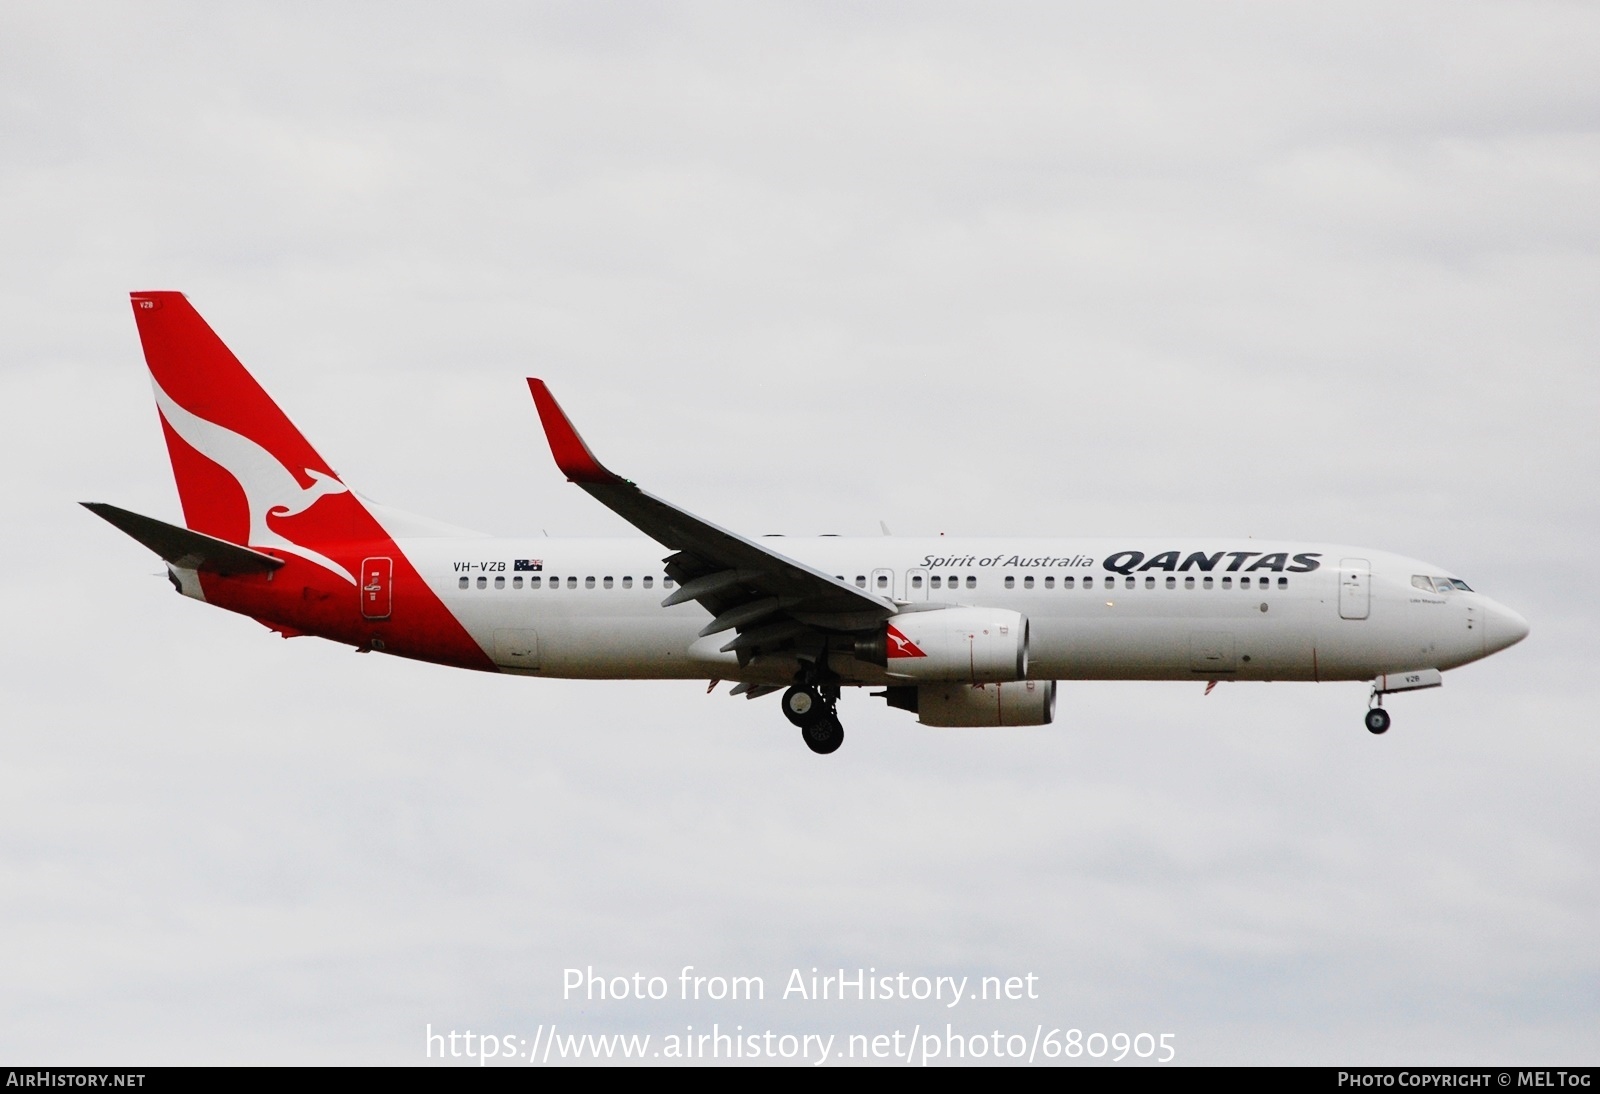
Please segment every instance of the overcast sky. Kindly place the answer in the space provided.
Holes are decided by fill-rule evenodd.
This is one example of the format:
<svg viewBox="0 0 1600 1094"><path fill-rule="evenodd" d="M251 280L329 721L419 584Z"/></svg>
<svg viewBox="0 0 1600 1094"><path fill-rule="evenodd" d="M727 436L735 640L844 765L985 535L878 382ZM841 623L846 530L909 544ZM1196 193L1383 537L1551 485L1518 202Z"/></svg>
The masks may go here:
<svg viewBox="0 0 1600 1094"><path fill-rule="evenodd" d="M1600 1053L1600 758L1593 566L1600 456L1600 10L1582 3L1276 4L41 4L0 7L0 553L0 1058L15 1064L424 1062L424 1031L679 1033L683 1027L871 1034L925 1028L1173 1033L1183 1063L1595 1063ZM74 504L99 499L169 520L180 515L126 293L183 290L349 483L381 500L494 534L632 535L552 468L522 377L544 376L607 464L694 511L748 533L1095 535L1259 535L1355 543L1432 560L1530 619L1527 642L1391 704L1396 727L1380 740L1362 731L1365 685L1066 684L1054 727L990 732L929 729L861 694L846 698L847 745L828 759L808 753L770 699L749 703L690 684L536 681L457 672L295 639L174 595L152 556ZM1039 1000L1001 1004L808 1004L776 998L793 967L939 975L1037 975ZM682 966L767 979L762 1004L564 1002L564 968L676 978Z"/></svg>

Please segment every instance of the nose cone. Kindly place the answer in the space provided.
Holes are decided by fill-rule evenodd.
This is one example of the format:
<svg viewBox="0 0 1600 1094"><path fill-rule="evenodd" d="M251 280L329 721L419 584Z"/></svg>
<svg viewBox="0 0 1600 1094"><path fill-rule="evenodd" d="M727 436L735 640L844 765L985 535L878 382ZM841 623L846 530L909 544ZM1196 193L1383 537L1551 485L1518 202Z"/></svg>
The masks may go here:
<svg viewBox="0 0 1600 1094"><path fill-rule="evenodd" d="M1507 648L1521 641L1529 635L1530 629L1528 622L1518 613L1497 603L1490 602L1486 609L1487 625L1485 639L1485 654L1493 653Z"/></svg>

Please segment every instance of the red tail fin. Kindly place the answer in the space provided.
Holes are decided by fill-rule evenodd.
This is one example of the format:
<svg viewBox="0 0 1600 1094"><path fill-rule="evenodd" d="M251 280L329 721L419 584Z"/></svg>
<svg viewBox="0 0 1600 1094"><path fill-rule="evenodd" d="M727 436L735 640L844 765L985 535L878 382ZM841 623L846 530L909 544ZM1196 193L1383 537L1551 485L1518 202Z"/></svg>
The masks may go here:
<svg viewBox="0 0 1600 1094"><path fill-rule="evenodd" d="M236 543L294 554L355 582L349 561L321 553L333 545L383 536L372 519L316 451L179 292L133 292L132 305L150 371L186 522L191 529Z"/></svg>
<svg viewBox="0 0 1600 1094"><path fill-rule="evenodd" d="M182 591L265 622L284 634L314 634L366 648L478 669L493 669L493 662L432 589L376 517L350 491L179 292L135 292L132 305L149 368L187 524L192 531L251 548L259 557L245 565L223 545L211 545L229 565L194 568ZM145 537L167 547L177 531L139 526ZM259 553L281 559L284 565L263 571ZM188 559L194 545L179 545Z"/></svg>

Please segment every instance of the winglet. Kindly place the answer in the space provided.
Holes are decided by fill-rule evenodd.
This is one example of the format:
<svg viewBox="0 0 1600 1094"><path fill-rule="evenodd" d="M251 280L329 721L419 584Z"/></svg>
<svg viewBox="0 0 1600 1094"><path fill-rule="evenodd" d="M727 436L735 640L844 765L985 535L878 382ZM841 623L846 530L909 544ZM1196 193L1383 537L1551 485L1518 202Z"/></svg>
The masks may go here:
<svg viewBox="0 0 1600 1094"><path fill-rule="evenodd" d="M617 484L625 481L605 468L594 456L577 432L542 380L528 377L528 383L556 463L569 481L581 484Z"/></svg>

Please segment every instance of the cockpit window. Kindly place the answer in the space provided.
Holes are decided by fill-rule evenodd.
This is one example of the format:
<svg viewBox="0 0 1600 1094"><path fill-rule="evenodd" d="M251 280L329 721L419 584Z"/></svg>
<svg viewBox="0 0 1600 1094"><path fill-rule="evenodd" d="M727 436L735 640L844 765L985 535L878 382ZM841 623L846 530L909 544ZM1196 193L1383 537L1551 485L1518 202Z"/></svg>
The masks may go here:
<svg viewBox="0 0 1600 1094"><path fill-rule="evenodd" d="M1414 587L1427 592L1436 592L1442 594L1458 591L1473 591L1465 582L1458 579L1441 576L1413 575L1410 581Z"/></svg>

